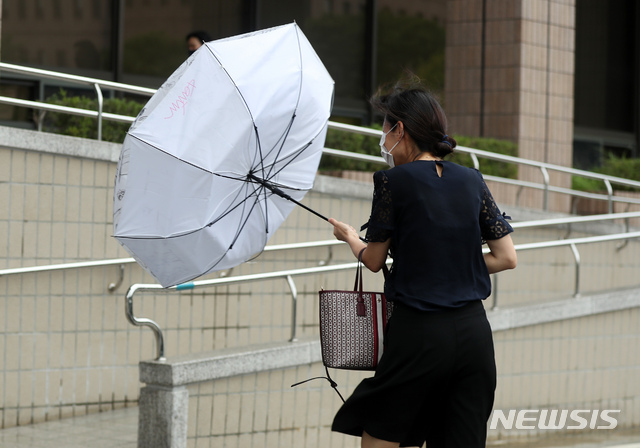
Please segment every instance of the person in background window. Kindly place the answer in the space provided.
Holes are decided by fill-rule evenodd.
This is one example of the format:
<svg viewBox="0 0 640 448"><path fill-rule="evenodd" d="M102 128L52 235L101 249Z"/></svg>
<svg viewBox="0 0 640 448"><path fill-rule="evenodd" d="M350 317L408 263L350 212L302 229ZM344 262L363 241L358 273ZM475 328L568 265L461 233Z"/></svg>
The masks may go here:
<svg viewBox="0 0 640 448"><path fill-rule="evenodd" d="M489 274L517 267L517 256L510 234L513 230L499 210L479 171L442 160L456 148L456 140L447 135L447 118L437 100L415 81L407 86L398 85L388 94L379 94L372 99L372 106L384 115L381 154L391 168L374 174L374 189L371 215L367 225L366 242L361 241L354 227L331 218L336 239L347 242L356 258L362 250L362 262L374 273L381 269L390 250L394 262L385 281L385 296L394 303L394 310L386 329L384 351L373 378L364 379L335 416L332 430L361 437L362 448L422 447L426 440L427 448L485 448L487 421L492 410L496 383L496 370L492 333L482 302L492 292ZM482 242L488 244L489 252L483 255Z"/></svg>
<svg viewBox="0 0 640 448"><path fill-rule="evenodd" d="M206 42L208 42L212 40L209 34L204 31L193 31L186 36L187 49L190 55L191 55Z"/></svg>

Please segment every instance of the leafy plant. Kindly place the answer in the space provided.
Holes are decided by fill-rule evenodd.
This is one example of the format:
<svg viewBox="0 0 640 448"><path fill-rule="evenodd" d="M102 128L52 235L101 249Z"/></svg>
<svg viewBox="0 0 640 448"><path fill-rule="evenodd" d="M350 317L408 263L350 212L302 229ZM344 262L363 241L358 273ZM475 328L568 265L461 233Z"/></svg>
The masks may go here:
<svg viewBox="0 0 640 448"><path fill-rule="evenodd" d="M327 134L325 147L375 156L380 156L379 138L366 136L330 129ZM517 145L509 141L477 137L454 136L459 145L512 156L517 156ZM321 171L351 170L360 171L376 171L384 168L384 165L328 156L323 156L320 166ZM480 167L483 174L512 178L517 178L517 165L481 158ZM473 163L469 155L454 151L453 155L447 159L467 167L473 167ZM381 126L377 125L373 127L381 130Z"/></svg>
<svg viewBox="0 0 640 448"><path fill-rule="evenodd" d="M380 156L379 138L375 137L371 137L344 131L329 129L327 135L325 142L325 147L335 149L357 153L376 156ZM376 163L365 162L326 155L322 157L319 169L323 171L349 170L373 172L382 169L383 165ZM380 130L381 124L373 127Z"/></svg>
<svg viewBox="0 0 640 448"><path fill-rule="evenodd" d="M604 161L603 165L592 170L595 173L603 174L618 177L625 179L640 181L640 158L632 158L620 157L610 154L608 158ZM595 192L607 191L604 182L600 180L587 178L579 176L572 176L572 188L576 190ZM639 191L639 189L632 187L616 184L612 184L614 190L631 191Z"/></svg>
<svg viewBox="0 0 640 448"><path fill-rule="evenodd" d="M89 117L83 117L62 113L56 113L48 112L44 120L43 129L48 132L52 132L65 135L87 138L97 138L98 132L98 126L97 119ZM69 107L96 111L98 107L97 99L90 98L83 96L69 96L65 90L61 89L59 93L53 95L46 100L47 103ZM144 104L130 99L108 98L103 101L103 112L129 116L137 116ZM130 124L102 120L102 139L109 142L122 143Z"/></svg>
<svg viewBox="0 0 640 448"><path fill-rule="evenodd" d="M458 136L458 134L455 138L459 146L463 146L495 153L517 157L518 155L517 144L510 141L490 138ZM483 174L496 176L506 178L516 179L518 175L518 165L510 163L479 157L480 166L480 170ZM467 154L455 151L449 160L464 166L473 167L473 163L471 157Z"/></svg>
<svg viewBox="0 0 640 448"><path fill-rule="evenodd" d="M45 116L44 130L65 135L97 139L97 120L93 118L76 116L63 113L49 113ZM374 156L380 156L379 138L338 130L328 129L325 147ZM459 145L508 155L517 156L517 146L512 142L487 138L455 136ZM323 156L319 168L322 172L345 170L372 172L385 168L382 164L328 156ZM89 110L97 110L97 99L80 96L71 96L62 88L59 93L47 98L48 103ZM104 100L103 111L126 116L136 116L145 104L129 99L110 98ZM483 174L513 178L517 178L517 166L488 159L481 160L480 167ZM116 143L122 143L130 125L126 123L118 123L103 119L103 140ZM449 159L459 164L472 167L473 163L467 154L455 153ZM371 127L380 130L382 126L378 124Z"/></svg>

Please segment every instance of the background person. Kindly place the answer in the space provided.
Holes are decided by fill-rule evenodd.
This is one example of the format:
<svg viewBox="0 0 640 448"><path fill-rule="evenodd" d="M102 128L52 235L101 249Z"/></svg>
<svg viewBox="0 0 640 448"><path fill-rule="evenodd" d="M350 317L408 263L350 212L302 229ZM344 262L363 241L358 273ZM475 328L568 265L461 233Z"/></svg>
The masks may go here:
<svg viewBox="0 0 640 448"><path fill-rule="evenodd" d="M371 216L366 226L368 243L362 242L354 227L331 218L336 238L349 244L355 257L364 248L363 263L374 273L381 269L390 250L394 263L385 282L385 296L396 305L387 327L384 352L374 377L363 380L336 415L332 427L335 431L362 437L362 447L422 446L426 440L428 448L449 447L484 447L486 443L486 424L492 410L496 383L496 372L492 333L481 301L490 295L490 273L515 268L517 260L510 234L513 230L497 207L479 171L442 160L456 145L456 141L447 135L446 115L435 98L418 85L411 87L396 86L391 93L374 97L371 104L384 115L381 153L392 169L374 173L374 190ZM487 242L490 253L482 255L482 240Z"/></svg>
<svg viewBox="0 0 640 448"><path fill-rule="evenodd" d="M191 55L206 42L208 42L212 40L210 36L207 32L203 31L193 31L186 36L187 49L190 55Z"/></svg>

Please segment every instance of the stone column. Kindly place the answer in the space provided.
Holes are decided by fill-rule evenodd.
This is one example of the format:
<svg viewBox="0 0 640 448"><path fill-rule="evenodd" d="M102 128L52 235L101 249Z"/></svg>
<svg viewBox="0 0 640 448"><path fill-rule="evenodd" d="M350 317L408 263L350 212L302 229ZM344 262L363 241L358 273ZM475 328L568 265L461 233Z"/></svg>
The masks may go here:
<svg viewBox="0 0 640 448"><path fill-rule="evenodd" d="M139 402L138 448L186 448L187 444L188 392L185 386L167 387L152 385L141 388Z"/></svg>
<svg viewBox="0 0 640 448"><path fill-rule="evenodd" d="M452 133L512 140L518 144L520 157L570 167L572 163L573 131L573 100L575 20L575 0L448 0L445 92L445 105ZM542 193L527 189L521 199L521 205L542 208ZM570 211L568 196L550 194L550 210ZM539 169L520 167L519 179L542 183L543 179ZM551 173L551 185L570 187L570 175Z"/></svg>

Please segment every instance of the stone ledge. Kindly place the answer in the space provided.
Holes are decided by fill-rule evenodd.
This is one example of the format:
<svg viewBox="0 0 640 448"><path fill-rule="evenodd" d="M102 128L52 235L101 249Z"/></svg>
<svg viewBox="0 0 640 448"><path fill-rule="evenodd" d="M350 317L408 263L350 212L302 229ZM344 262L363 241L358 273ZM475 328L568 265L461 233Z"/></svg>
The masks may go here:
<svg viewBox="0 0 640 448"><path fill-rule="evenodd" d="M144 361L140 363L140 381L147 384L169 388L234 376L321 362L321 350L318 335L293 342L279 342L226 349L173 357L163 362L157 361ZM640 288L618 291L515 308L493 310L486 312L494 332L533 325L640 307Z"/></svg>
<svg viewBox="0 0 640 448"><path fill-rule="evenodd" d="M15 149L84 158L88 159L112 162L117 162L121 151L121 145L114 143L81 138L4 126L0 126L0 147L11 149Z"/></svg>
<svg viewBox="0 0 640 448"><path fill-rule="evenodd" d="M326 194L339 197L371 200L373 196L373 186L372 182L362 182L355 180L341 178L317 174L316 176L312 190L313 192Z"/></svg>
<svg viewBox="0 0 640 448"><path fill-rule="evenodd" d="M546 323L627 309L631 308L640 307L640 288L636 289L623 290L551 302L506 309L499 309L488 311L487 315L493 331L503 331L515 328Z"/></svg>
<svg viewBox="0 0 640 448"><path fill-rule="evenodd" d="M322 361L318 336L292 342L280 342L225 349L173 357L163 362L159 361L141 361L140 366L140 381L147 384L171 387L218 379L245 374L309 364Z"/></svg>

